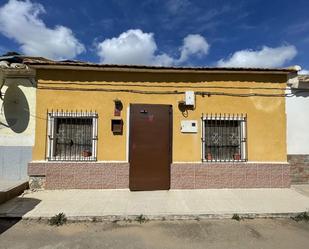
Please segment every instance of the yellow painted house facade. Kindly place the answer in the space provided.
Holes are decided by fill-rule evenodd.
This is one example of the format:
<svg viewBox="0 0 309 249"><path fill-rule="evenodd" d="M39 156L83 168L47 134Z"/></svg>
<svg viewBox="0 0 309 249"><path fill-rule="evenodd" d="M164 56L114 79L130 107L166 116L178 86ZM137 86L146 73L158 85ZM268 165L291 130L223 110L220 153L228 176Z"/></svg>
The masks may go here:
<svg viewBox="0 0 309 249"><path fill-rule="evenodd" d="M135 190L214 188L286 187L290 185L289 165L287 161L285 97L285 90L288 76L294 70L286 69L244 69L210 68L180 68L100 65L83 63L30 60L26 64L36 70L37 85L35 142L32 161L27 168L32 183L48 189L87 188L128 188Z"/></svg>

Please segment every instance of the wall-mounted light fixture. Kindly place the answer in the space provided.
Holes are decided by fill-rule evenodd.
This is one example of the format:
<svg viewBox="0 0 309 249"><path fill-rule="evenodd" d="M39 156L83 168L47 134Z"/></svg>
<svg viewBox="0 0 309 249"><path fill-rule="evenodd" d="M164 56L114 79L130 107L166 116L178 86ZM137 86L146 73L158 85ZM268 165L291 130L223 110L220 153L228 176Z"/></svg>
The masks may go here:
<svg viewBox="0 0 309 249"><path fill-rule="evenodd" d="M117 97L115 100L114 98L114 116L120 116L121 112L122 108L123 110L123 105L121 101L121 99L120 101Z"/></svg>
<svg viewBox="0 0 309 249"><path fill-rule="evenodd" d="M183 112L187 109L186 106L186 102L184 100L180 100L179 102L178 100L178 107L181 112Z"/></svg>

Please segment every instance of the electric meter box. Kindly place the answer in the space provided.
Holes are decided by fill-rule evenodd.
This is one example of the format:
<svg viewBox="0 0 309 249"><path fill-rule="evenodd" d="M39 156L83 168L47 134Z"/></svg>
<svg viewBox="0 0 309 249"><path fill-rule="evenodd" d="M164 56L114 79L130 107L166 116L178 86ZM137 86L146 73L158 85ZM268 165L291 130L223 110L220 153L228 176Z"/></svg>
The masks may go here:
<svg viewBox="0 0 309 249"><path fill-rule="evenodd" d="M182 120L181 123L181 132L184 133L197 133L198 131L198 124L197 120Z"/></svg>
<svg viewBox="0 0 309 249"><path fill-rule="evenodd" d="M195 106L195 96L194 91L186 91L185 94L185 104L189 106Z"/></svg>

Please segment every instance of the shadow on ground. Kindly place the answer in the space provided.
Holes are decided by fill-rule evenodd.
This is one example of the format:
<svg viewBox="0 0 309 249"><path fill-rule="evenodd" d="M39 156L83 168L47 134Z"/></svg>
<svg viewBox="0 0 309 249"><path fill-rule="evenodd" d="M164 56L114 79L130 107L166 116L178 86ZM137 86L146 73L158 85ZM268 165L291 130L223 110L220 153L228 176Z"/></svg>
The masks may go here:
<svg viewBox="0 0 309 249"><path fill-rule="evenodd" d="M20 221L24 215L35 208L41 201L41 200L33 198L17 197L0 205L0 235Z"/></svg>
<svg viewBox="0 0 309 249"><path fill-rule="evenodd" d="M21 220L23 218L0 218L0 235L9 229Z"/></svg>

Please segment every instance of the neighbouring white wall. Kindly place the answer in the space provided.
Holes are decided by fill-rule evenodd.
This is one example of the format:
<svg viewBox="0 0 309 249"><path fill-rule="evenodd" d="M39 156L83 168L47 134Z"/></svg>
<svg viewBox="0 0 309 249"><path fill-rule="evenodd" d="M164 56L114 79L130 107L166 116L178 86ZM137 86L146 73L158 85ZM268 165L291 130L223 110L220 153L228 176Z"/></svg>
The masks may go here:
<svg viewBox="0 0 309 249"><path fill-rule="evenodd" d="M1 90L4 95L4 100L0 100L0 179L13 180L25 180L28 178L27 173L27 166L32 157L32 149L34 144L35 130L35 118L36 88L27 76L21 76L17 69L8 69L11 76L10 78L6 78L5 83ZM2 70L0 70L0 84L2 84L4 75Z"/></svg>
<svg viewBox="0 0 309 249"><path fill-rule="evenodd" d="M309 154L309 87L307 93L301 93L296 96L291 97L286 99L287 124L287 148L288 154Z"/></svg>
<svg viewBox="0 0 309 249"><path fill-rule="evenodd" d="M0 146L34 146L35 126L35 115L36 93L36 88L32 84L30 80L21 78L22 79L7 79L2 91L5 94L3 102L0 98Z"/></svg>

